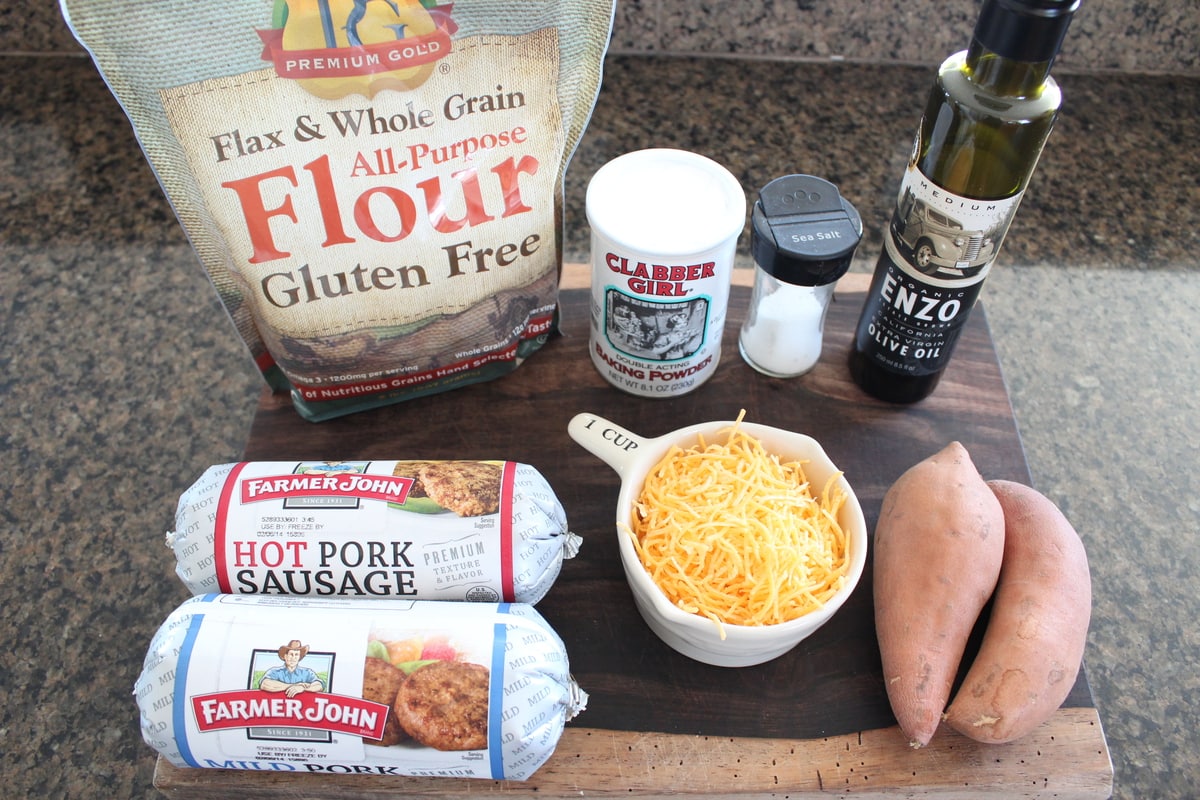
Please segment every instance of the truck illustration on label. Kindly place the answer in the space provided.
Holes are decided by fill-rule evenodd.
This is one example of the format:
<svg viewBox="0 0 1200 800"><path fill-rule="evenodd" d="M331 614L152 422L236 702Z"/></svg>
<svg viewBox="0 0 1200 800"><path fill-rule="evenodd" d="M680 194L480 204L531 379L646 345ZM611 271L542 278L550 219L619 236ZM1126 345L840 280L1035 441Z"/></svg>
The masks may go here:
<svg viewBox="0 0 1200 800"><path fill-rule="evenodd" d="M905 190L891 221L891 232L897 248L908 255L913 266L923 274L942 278L964 278L977 275L995 256L996 243L989 231L965 230L962 223L915 196L910 187Z"/></svg>

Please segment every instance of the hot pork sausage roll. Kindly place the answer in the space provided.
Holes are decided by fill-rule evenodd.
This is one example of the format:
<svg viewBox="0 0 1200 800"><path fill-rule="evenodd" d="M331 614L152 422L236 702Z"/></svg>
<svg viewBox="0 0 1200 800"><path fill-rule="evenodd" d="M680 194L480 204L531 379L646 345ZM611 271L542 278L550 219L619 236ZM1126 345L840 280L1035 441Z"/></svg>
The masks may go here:
<svg viewBox="0 0 1200 800"><path fill-rule="evenodd" d="M581 539L568 530L565 512L545 478L532 466L509 461L407 461L246 462L212 466L180 497L174 528L165 538L177 557L177 573L192 594L278 594L537 603L559 575L563 560L575 556Z"/></svg>

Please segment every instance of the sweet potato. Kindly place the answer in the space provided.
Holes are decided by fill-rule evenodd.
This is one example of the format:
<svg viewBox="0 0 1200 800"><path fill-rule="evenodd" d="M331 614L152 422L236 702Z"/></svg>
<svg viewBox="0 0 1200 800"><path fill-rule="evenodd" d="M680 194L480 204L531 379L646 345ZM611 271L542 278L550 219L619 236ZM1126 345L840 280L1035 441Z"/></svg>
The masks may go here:
<svg viewBox="0 0 1200 800"><path fill-rule="evenodd" d="M1003 553L1004 521L1000 504L976 469L965 447L954 441L939 452L906 470L886 493L874 537L874 602L877 634L888 698L900 727L914 748L928 743L942 718L969 636L997 582Z"/></svg>
<svg viewBox="0 0 1200 800"><path fill-rule="evenodd" d="M1030 487L1006 481L989 482L1004 512L1006 525L1004 558L991 613L979 651L946 714L946 723L961 733L980 742L1002 743L1021 737L1049 718L1060 706L1072 688L1081 665L1091 613L1091 584L1086 551L1077 533L1054 503Z"/></svg>

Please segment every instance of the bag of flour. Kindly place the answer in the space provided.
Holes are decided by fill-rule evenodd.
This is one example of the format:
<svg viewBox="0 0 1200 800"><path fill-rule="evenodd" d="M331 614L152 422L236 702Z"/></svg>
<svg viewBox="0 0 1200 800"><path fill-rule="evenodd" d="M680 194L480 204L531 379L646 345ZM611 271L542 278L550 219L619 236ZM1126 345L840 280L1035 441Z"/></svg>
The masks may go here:
<svg viewBox="0 0 1200 800"><path fill-rule="evenodd" d="M299 414L314 421L503 376L541 346L556 327L561 248L563 176L595 106L615 0L493 2L484 0L219 0L181 5L160 0L62 0L63 14L130 118L136 136L226 309L271 388L290 391Z"/></svg>

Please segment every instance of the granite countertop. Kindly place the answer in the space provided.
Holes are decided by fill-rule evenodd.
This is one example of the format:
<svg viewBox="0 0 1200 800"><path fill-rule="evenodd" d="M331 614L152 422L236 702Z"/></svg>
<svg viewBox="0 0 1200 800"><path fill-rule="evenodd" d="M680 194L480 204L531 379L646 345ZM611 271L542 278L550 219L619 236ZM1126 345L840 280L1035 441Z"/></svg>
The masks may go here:
<svg viewBox="0 0 1200 800"><path fill-rule="evenodd" d="M6 797L152 797L153 752L140 740L131 689L152 631L185 595L161 540L179 494L206 465L238 459L262 385L171 213L118 106L91 65L82 56L9 57L0 87L0 360L0 418L7 469L0 487L0 637L5 699L0 714ZM1083 535L1091 559L1096 607L1085 661L1115 762L1117 798L1192 797L1200 770L1200 645L1194 622L1200 615L1200 500L1195 449L1200 437L1200 271L1200 163L1194 138L1200 122L1200 81L1192 77L1062 74L1066 107L983 296L1036 486L1057 502ZM869 272L930 79L929 68L611 55L598 108L568 176L566 217L568 261L589 257L582 198L588 177L604 162L624 152L654 145L688 148L725 163L750 192L778 175L802 170L829 178L857 205L868 230L853 269Z"/></svg>

